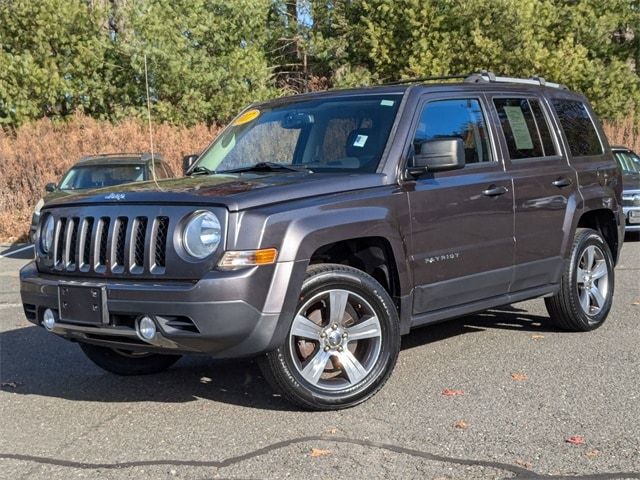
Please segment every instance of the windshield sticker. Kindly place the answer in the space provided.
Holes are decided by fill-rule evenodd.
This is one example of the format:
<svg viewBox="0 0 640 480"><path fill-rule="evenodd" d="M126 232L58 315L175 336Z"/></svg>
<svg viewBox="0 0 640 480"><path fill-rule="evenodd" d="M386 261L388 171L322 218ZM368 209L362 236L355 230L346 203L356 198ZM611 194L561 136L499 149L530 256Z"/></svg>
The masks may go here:
<svg viewBox="0 0 640 480"><path fill-rule="evenodd" d="M395 102L392 100L387 100L385 99L380 102L381 107L382 106L393 106Z"/></svg>
<svg viewBox="0 0 640 480"><path fill-rule="evenodd" d="M251 109L246 112L236 119L233 123L234 126L237 126L245 124L252 121L260 115L260 111L257 109Z"/></svg>
<svg viewBox="0 0 640 480"><path fill-rule="evenodd" d="M354 147L364 147L368 138L368 136L366 135L357 135L357 136L353 144Z"/></svg>
<svg viewBox="0 0 640 480"><path fill-rule="evenodd" d="M507 106L503 107L513 134L514 141L518 150L524 150L533 149L533 143L531 137L524 115L520 106Z"/></svg>

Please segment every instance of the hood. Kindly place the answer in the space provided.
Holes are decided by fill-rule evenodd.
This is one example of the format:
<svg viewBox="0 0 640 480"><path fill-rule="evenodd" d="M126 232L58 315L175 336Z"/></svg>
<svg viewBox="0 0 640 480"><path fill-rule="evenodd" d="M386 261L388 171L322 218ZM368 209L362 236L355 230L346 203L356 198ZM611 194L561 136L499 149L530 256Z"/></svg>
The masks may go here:
<svg viewBox="0 0 640 480"><path fill-rule="evenodd" d="M623 191L631 191L640 190L640 173L623 172Z"/></svg>
<svg viewBox="0 0 640 480"><path fill-rule="evenodd" d="M47 201L46 207L106 203L193 204L201 205L206 204L226 206L231 212L285 201L375 187L384 185L387 180L386 175L374 173L345 173L269 172L265 173L221 174L189 177L125 184L107 188L85 191L71 195L62 195Z"/></svg>

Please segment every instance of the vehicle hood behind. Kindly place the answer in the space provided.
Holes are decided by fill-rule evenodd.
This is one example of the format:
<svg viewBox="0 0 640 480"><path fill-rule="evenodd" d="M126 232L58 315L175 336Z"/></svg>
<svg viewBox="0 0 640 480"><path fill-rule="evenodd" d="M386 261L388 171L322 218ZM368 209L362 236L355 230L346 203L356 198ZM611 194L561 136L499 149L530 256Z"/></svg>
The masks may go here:
<svg viewBox="0 0 640 480"><path fill-rule="evenodd" d="M208 204L225 205L231 212L284 201L380 186L386 184L388 179L386 175L374 173L344 173L269 172L265 173L223 174L188 177L126 184L78 193L73 195L56 198L47 203L46 207L69 205L109 203L189 204L201 205Z"/></svg>
<svg viewBox="0 0 640 480"><path fill-rule="evenodd" d="M629 191L640 190L640 174L636 173L631 173L623 172L623 191Z"/></svg>

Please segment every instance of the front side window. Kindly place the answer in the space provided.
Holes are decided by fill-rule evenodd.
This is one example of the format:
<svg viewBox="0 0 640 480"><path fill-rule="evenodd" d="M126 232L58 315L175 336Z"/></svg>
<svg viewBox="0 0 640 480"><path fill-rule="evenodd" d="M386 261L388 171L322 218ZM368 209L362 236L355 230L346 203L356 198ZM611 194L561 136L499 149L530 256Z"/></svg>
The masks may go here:
<svg viewBox="0 0 640 480"><path fill-rule="evenodd" d="M567 140L570 152L575 157L595 155L601 155L603 151L596 129L585 105L579 101L572 100L554 99L552 103L557 114Z"/></svg>
<svg viewBox="0 0 640 480"><path fill-rule="evenodd" d="M475 99L453 99L428 102L422 111L414 139L414 145L415 151L420 151L420 144L437 139L460 138L464 144L466 164L472 164L488 162L493 160L485 118L479 100Z"/></svg>
<svg viewBox="0 0 640 480"><path fill-rule="evenodd" d="M297 166L311 169L315 172L332 171L344 171L375 172L380 161L399 107L402 96L395 94L379 95L370 95L320 98L312 100L294 100L264 105L247 111L238 117L202 155L194 169L200 166L217 173L249 168L263 162L276 163L285 166Z"/></svg>
<svg viewBox="0 0 640 480"><path fill-rule="evenodd" d="M507 145L511 159L519 159L554 156L557 154L547 121L538 100L525 98L495 98L494 102Z"/></svg>

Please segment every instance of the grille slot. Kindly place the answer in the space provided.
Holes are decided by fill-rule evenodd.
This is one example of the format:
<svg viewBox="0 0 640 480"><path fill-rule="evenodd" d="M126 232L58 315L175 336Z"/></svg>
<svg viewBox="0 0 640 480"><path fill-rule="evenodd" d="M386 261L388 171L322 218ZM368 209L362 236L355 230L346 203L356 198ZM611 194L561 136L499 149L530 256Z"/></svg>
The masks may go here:
<svg viewBox="0 0 640 480"><path fill-rule="evenodd" d="M63 256L65 241L64 243L67 222L67 218L62 218L58 219L57 226L55 233L54 254L54 265L56 269L63 269Z"/></svg>
<svg viewBox="0 0 640 480"><path fill-rule="evenodd" d="M98 223L95 236L96 245L94 250L96 253L95 272L102 273L106 271L108 238L110 225L110 217L101 217Z"/></svg>
<svg viewBox="0 0 640 480"><path fill-rule="evenodd" d="M161 216L156 218L153 240L154 264L152 269L152 273L162 273L166 265L166 250L168 230L169 222L169 218L165 216Z"/></svg>
<svg viewBox="0 0 640 480"><path fill-rule="evenodd" d="M125 242L127 231L128 221L128 217L117 217L114 229L114 237L112 242L111 271L114 273L120 273L124 272L125 258Z"/></svg>
<svg viewBox="0 0 640 480"><path fill-rule="evenodd" d="M94 219L93 217L88 217L83 220L81 229L80 230L80 247L77 251L81 252L79 270L84 272L89 271L91 262L91 238L93 233Z"/></svg>
<svg viewBox="0 0 640 480"><path fill-rule="evenodd" d="M130 272L136 274L144 272L145 246L145 242L147 227L147 217L136 217L133 224L132 239L130 253L131 264L130 267Z"/></svg>
<svg viewBox="0 0 640 480"><path fill-rule="evenodd" d="M75 216L61 217L57 219L52 252L54 270L61 271L106 274L140 275L145 274L165 274L169 217L165 216L154 217L138 216L127 217L118 215L111 217Z"/></svg>
<svg viewBox="0 0 640 480"><path fill-rule="evenodd" d="M76 269L77 241L78 234L79 218L73 217L67 221L65 238L64 259L64 266L67 271L72 271Z"/></svg>

